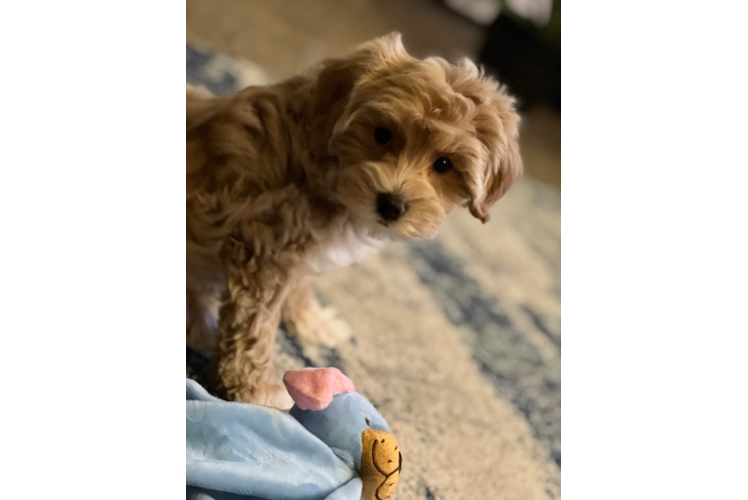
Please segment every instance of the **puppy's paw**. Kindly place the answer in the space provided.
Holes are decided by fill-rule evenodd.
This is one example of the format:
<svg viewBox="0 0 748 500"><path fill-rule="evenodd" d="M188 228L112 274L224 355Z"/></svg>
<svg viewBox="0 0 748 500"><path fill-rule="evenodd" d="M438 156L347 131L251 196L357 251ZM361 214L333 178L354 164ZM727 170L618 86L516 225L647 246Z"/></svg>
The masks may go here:
<svg viewBox="0 0 748 500"><path fill-rule="evenodd" d="M265 387L263 402L258 403L283 410L290 410L295 403L284 386L274 384L270 384Z"/></svg>
<svg viewBox="0 0 748 500"><path fill-rule="evenodd" d="M262 385L254 388L241 389L233 393L231 399L237 402L249 403L272 407L284 410L288 410L295 404L285 387L279 385L267 383L263 383Z"/></svg>
<svg viewBox="0 0 748 500"><path fill-rule="evenodd" d="M207 99L214 97L214 95L204 86L198 86L190 85L188 82L186 85L186 94L188 98Z"/></svg>
<svg viewBox="0 0 748 500"><path fill-rule="evenodd" d="M308 345L334 348L347 342L351 337L350 329L347 323L339 317L334 308L330 307L323 307L315 304L311 307L295 311L294 317L284 317L284 324L288 331L301 342Z"/></svg>

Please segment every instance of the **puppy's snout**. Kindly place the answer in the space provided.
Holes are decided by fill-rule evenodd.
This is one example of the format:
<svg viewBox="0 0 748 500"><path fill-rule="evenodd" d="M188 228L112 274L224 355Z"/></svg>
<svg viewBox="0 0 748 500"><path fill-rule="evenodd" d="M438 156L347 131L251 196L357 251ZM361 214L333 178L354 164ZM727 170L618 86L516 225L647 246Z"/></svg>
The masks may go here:
<svg viewBox="0 0 748 500"><path fill-rule="evenodd" d="M391 222L398 220L407 210L407 206L400 196L392 193L380 193L377 197L376 203L377 205L377 211L384 221Z"/></svg>

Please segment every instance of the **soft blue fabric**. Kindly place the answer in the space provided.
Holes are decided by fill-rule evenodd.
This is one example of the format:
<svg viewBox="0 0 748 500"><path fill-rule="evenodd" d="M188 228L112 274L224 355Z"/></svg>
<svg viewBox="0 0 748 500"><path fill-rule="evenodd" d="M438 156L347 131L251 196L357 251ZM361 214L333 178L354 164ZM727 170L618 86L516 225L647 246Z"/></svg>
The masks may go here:
<svg viewBox="0 0 748 500"><path fill-rule="evenodd" d="M253 497L238 495L230 493L206 490L187 486L187 500L256 500ZM360 478L356 477L329 495L323 500L361 500L362 486L362 482Z"/></svg>
<svg viewBox="0 0 748 500"><path fill-rule="evenodd" d="M360 500L362 486L359 476L361 449L361 433L367 428L390 430L385 421L372 405L358 393L337 394L326 409L318 411L302 411L295 405L289 413L258 405L226 402L212 396L193 380L187 379L186 405L187 431L186 448L187 498L194 500L254 500L258 499L319 500Z"/></svg>
<svg viewBox="0 0 748 500"><path fill-rule="evenodd" d="M331 448L334 453L350 467L360 471L362 448L361 434L367 428L390 431L388 425L375 408L364 398L359 394L354 392L335 395L328 407L322 411L302 410L295 406L290 410L290 414L306 428L317 436Z"/></svg>
<svg viewBox="0 0 748 500"><path fill-rule="evenodd" d="M328 496L325 500L357 500L361 499L362 487L362 480L357 476L348 483Z"/></svg>

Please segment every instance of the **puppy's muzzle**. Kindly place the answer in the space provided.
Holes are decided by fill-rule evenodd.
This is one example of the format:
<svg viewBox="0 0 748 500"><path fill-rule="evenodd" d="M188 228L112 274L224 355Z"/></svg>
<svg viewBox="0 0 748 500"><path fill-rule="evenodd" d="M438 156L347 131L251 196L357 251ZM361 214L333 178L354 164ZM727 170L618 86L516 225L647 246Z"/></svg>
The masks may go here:
<svg viewBox="0 0 748 500"><path fill-rule="evenodd" d="M384 222L394 222L404 215L407 210L407 205L403 199L399 195L391 193L380 193L377 197L376 202L377 212Z"/></svg>

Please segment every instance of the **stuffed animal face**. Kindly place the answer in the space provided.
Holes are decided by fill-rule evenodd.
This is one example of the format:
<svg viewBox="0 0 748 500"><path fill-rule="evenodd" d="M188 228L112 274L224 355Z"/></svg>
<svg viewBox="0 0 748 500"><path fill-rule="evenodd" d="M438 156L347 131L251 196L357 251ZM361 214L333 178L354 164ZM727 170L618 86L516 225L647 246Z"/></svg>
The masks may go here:
<svg viewBox="0 0 748 500"><path fill-rule="evenodd" d="M363 483L362 498L368 499L384 500L391 496L397 486L402 465L402 456L399 450L399 444L395 436L388 431L368 429L362 432L362 445L363 449L360 474Z"/></svg>
<svg viewBox="0 0 748 500"><path fill-rule="evenodd" d="M402 456L399 443L378 411L362 396L356 392L352 382L336 368L308 369L286 372L284 382L296 404L290 411L291 415L313 434L329 446L338 457L359 472L363 484L362 495L363 500L384 500L391 496L398 482L402 464Z"/></svg>

